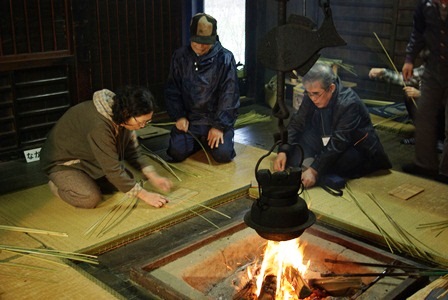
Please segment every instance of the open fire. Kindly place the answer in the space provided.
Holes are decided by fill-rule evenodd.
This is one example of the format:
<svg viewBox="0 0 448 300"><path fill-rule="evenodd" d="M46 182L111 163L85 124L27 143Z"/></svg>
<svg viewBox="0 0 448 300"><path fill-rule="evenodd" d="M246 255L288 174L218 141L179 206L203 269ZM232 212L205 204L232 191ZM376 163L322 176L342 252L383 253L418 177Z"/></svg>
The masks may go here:
<svg viewBox="0 0 448 300"><path fill-rule="evenodd" d="M266 248L262 257L262 262L253 264L247 268L248 276L248 282L236 294L233 299L272 299L278 300L323 299L330 295L322 286L313 286L308 282L307 278L312 278L312 282L317 283L316 278L319 275L309 269L311 261L304 259L304 250L306 244L300 242L300 238L295 239L281 242L271 241L267 241ZM345 286L350 285L352 293L361 287L362 283L360 280L352 280L342 282ZM336 282L332 280L333 285Z"/></svg>
<svg viewBox="0 0 448 300"><path fill-rule="evenodd" d="M384 268L357 265L337 264L332 261L348 261L383 264L397 258L392 255L366 245L360 248L358 240L356 245L342 236L314 225L313 230L308 230L297 239L279 242L269 241L260 237L250 227L240 230L209 243L188 246L152 262L133 269L132 279L159 296L169 299L245 299L257 300L276 299L326 299L330 296L334 299L346 299L360 291L372 298L380 299L402 282L403 278L383 277L378 285L371 286L367 292L364 288L376 280L372 277L338 277L325 275L354 273L358 274L381 273Z"/></svg>
<svg viewBox="0 0 448 300"><path fill-rule="evenodd" d="M302 299L306 296L309 296L310 292L302 278L305 278L305 274L309 266L309 262L304 264L303 259L303 249L300 245L299 238L281 242L268 241L261 265L258 274L254 276L256 284L256 295L259 299L261 295L275 291L275 299ZM266 288L267 285L273 288ZM269 282L272 284L265 284Z"/></svg>

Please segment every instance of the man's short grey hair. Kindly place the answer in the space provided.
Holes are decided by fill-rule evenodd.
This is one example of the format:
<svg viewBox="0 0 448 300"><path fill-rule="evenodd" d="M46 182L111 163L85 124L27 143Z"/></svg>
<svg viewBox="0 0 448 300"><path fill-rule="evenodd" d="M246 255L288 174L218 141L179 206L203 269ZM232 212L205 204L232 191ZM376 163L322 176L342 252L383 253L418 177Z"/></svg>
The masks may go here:
<svg viewBox="0 0 448 300"><path fill-rule="evenodd" d="M336 76L333 71L331 67L327 64L318 62L304 75L302 79L302 83L304 84L317 81L321 82L323 90L324 89L328 89L332 83L334 83L336 79Z"/></svg>

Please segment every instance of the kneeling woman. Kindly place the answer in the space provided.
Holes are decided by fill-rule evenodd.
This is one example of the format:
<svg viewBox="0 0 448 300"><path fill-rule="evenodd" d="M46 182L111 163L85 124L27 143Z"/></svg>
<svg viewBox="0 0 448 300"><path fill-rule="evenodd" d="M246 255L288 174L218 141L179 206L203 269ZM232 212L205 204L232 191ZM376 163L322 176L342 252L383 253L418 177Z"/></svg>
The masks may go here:
<svg viewBox="0 0 448 300"><path fill-rule="evenodd" d="M95 92L92 101L85 101L70 108L60 119L51 131L41 151L40 159L43 171L47 174L50 180L49 185L54 194L73 206L83 208L95 208L102 199L102 194L113 189L121 191L131 197L137 197L153 207L161 207L169 201L161 194L149 192L142 187L134 178L131 172L125 168L125 161L143 173L154 187L168 193L173 184L169 179L159 176L154 169L144 157L139 154L138 143L135 130L142 128L151 121L154 108L152 94L145 88L127 86L115 94L106 89Z"/></svg>

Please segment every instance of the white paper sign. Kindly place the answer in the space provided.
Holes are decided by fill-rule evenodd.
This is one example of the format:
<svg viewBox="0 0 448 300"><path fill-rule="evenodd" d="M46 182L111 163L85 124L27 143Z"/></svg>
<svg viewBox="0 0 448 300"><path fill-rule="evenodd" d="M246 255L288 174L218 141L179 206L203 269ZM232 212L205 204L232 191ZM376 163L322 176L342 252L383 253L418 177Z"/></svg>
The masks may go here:
<svg viewBox="0 0 448 300"><path fill-rule="evenodd" d="M40 157L40 154L41 148L34 148L36 149L32 149L24 151L25 159L26 157L26 162L28 163L36 161L39 161Z"/></svg>

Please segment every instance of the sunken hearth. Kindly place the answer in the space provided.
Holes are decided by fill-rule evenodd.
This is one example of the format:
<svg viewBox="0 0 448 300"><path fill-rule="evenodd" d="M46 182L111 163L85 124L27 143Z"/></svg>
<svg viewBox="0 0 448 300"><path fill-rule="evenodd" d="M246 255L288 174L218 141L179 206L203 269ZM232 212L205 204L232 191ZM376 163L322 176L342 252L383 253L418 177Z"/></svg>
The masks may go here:
<svg viewBox="0 0 448 300"><path fill-rule="evenodd" d="M282 290L283 296L288 293L288 299L362 299L398 299L390 295L406 289L406 285L416 285L416 281L409 281L406 276L378 276L384 272L404 272L398 267L386 270L384 266L399 263L403 265L403 259L317 225L305 231L298 239L278 243L263 239L252 229L239 223L224 230L219 234L195 244L188 245L156 260L131 268L131 280L163 299L279 299L279 291ZM267 249L268 245L278 251L272 255L277 258L275 262L266 262L271 250ZM278 258L285 264L283 269L278 268ZM289 259L293 261L289 266L284 263ZM298 252L288 250L294 247ZM283 250L277 250L280 244Z"/></svg>

